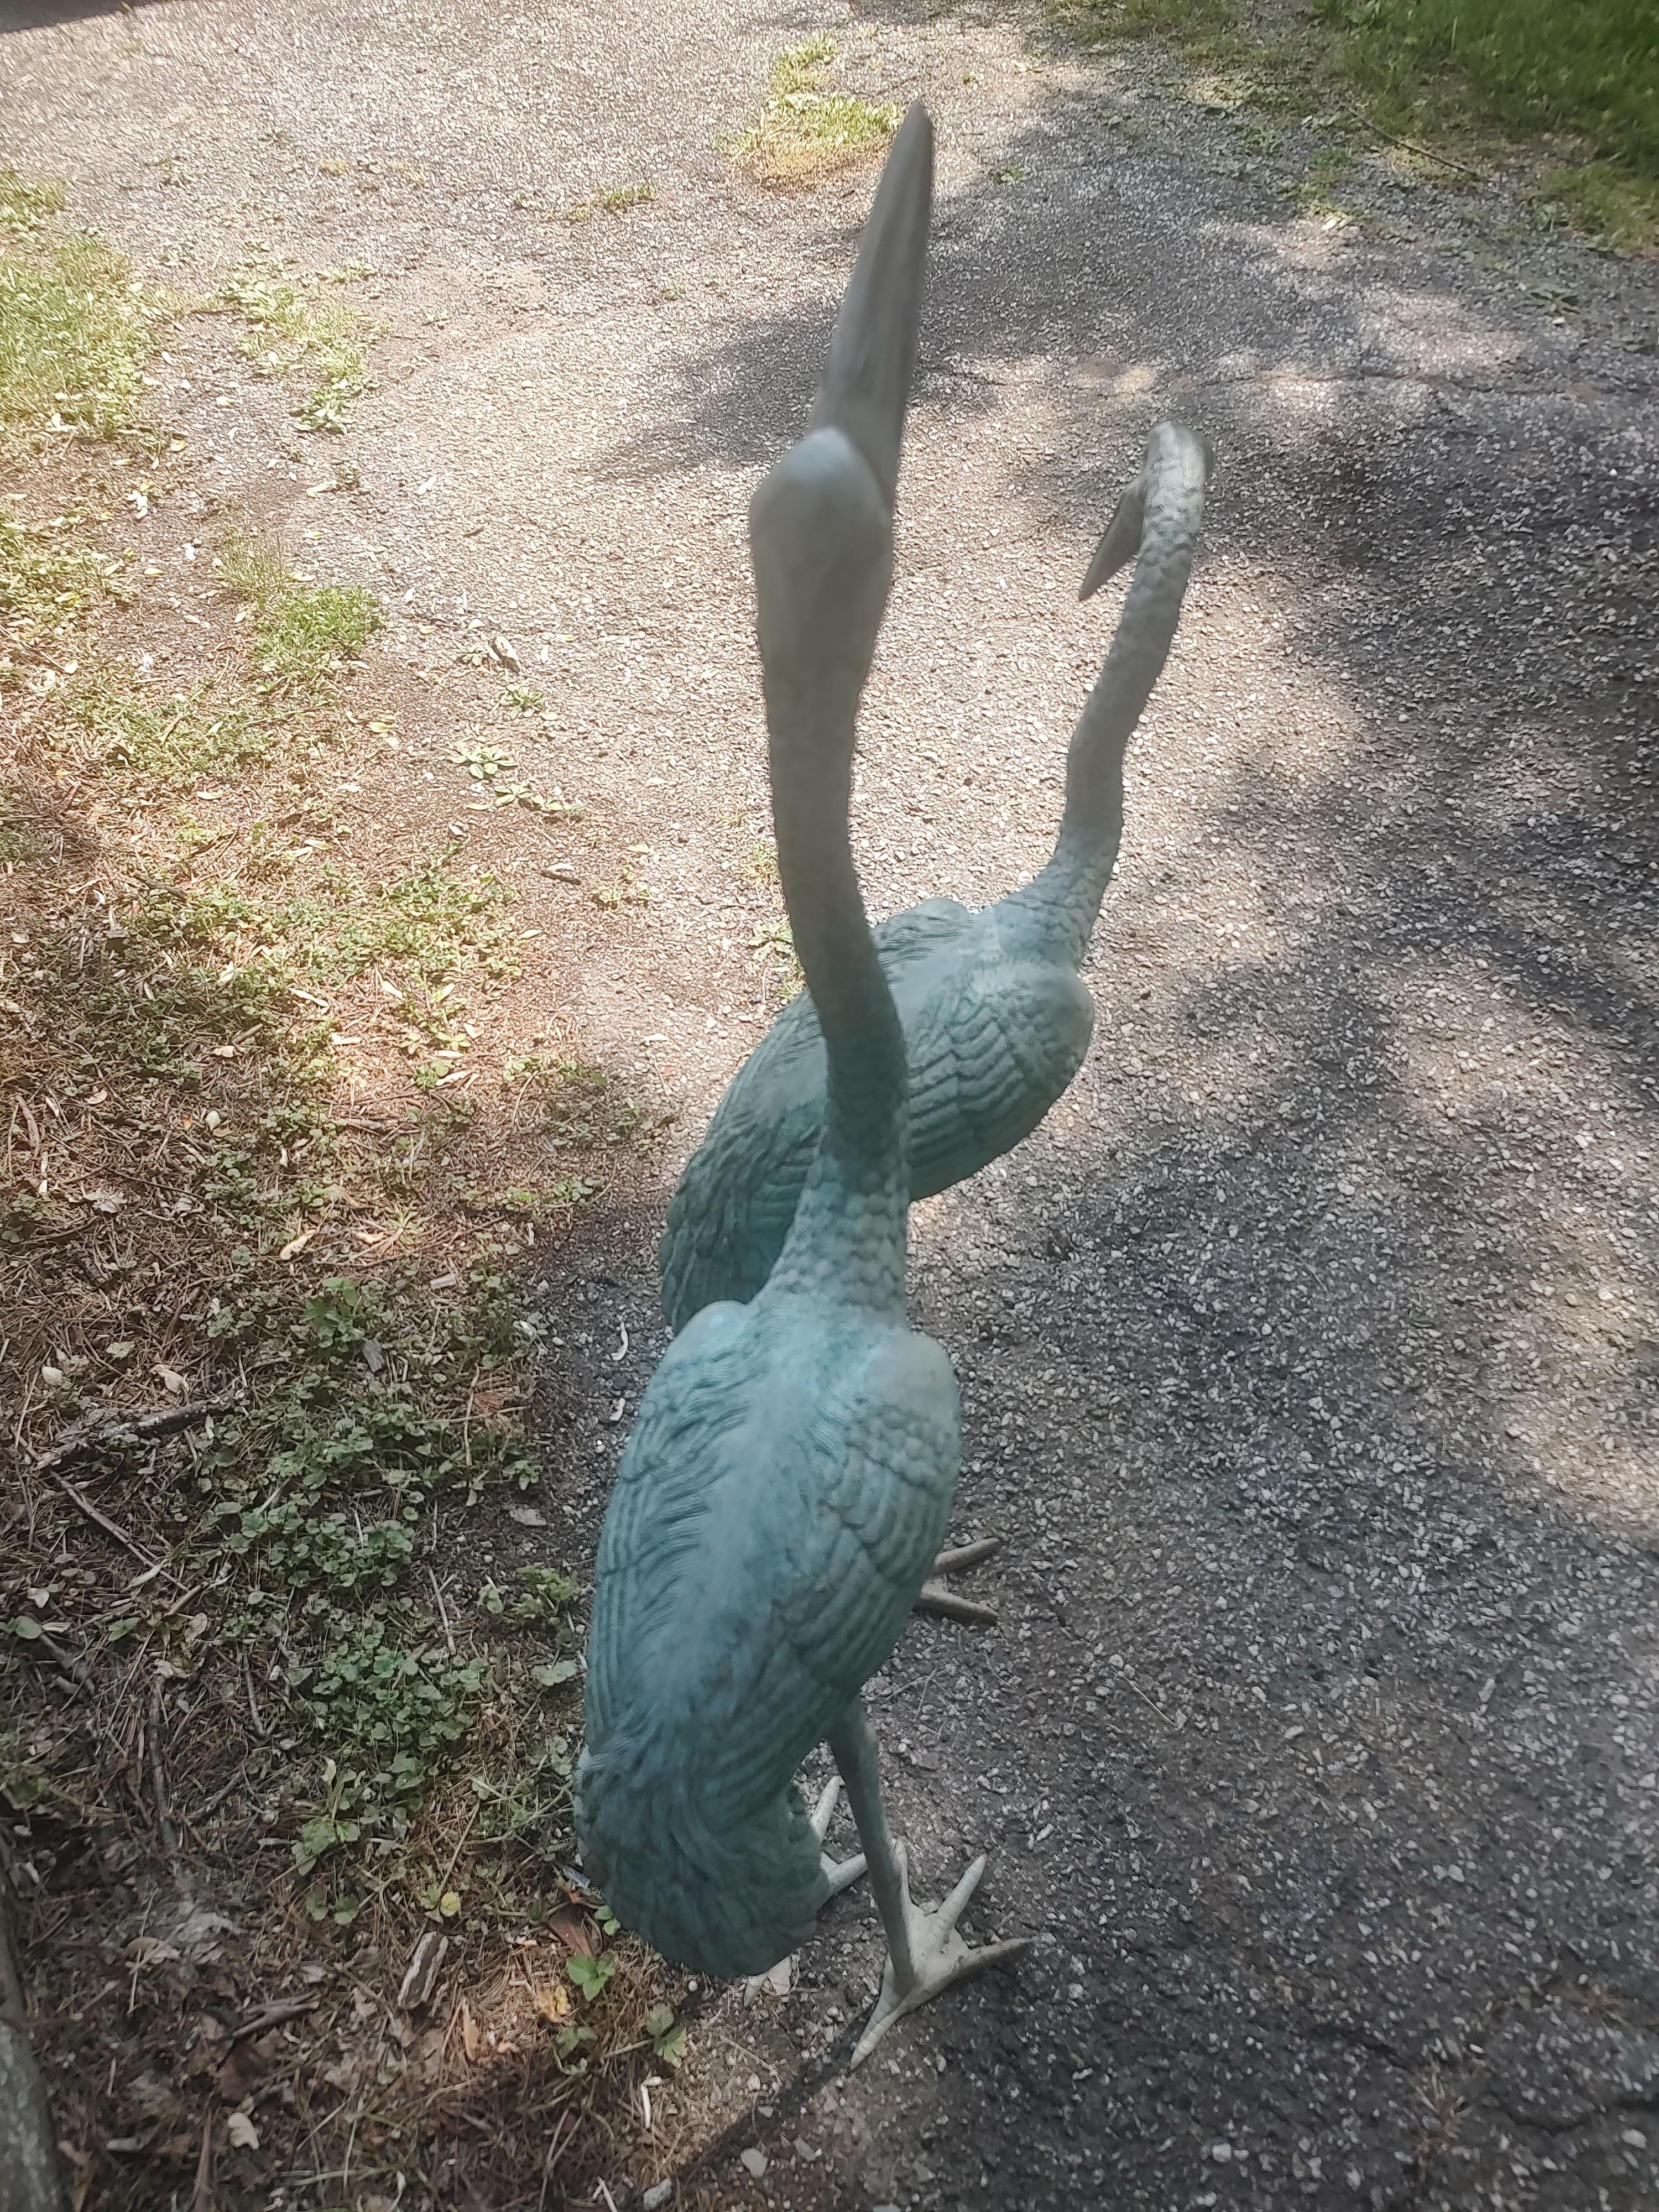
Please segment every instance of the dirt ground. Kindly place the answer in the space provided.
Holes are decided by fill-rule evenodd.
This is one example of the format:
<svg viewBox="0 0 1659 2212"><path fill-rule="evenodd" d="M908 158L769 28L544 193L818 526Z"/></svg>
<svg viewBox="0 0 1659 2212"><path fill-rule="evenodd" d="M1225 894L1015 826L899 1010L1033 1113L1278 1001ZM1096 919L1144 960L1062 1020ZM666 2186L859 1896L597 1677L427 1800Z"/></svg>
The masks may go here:
<svg viewBox="0 0 1659 2212"><path fill-rule="evenodd" d="M977 1928L1038 1939L1017 1970L950 1996L847 2076L848 2028L873 1992L880 1937L862 1888L830 1908L790 1996L724 2014L756 2069L701 2081L709 2139L672 2201L711 2207L1347 2208L1636 2212L1659 2199L1659 1468L1655 1465L1655 700L1659 697L1659 325L1652 270L1534 234L1502 181L1470 194L1364 171L1348 218L1297 205L1292 145L1267 157L1151 52L1055 57L1009 11L617 2L605 9L164 0L0 9L0 150L142 262L206 285L257 244L308 268L369 263L377 385L321 459L353 464L357 489L311 494L329 469L231 356L165 400L191 428L199 496L240 492L325 572L380 593L407 680L501 633L553 710L513 741L604 830L495 827L526 927L545 932L544 993L573 1036L683 1116L659 1181L566 1248L547 1297L568 1320L544 1455L546 1558L587 1567L619 1437L659 1349L653 1243L668 1183L776 996L761 930L776 903L753 858L767 821L743 526L749 486L801 424L870 180L773 195L732 178L718 151L783 46L828 25L863 92L931 104L942 138L935 251L902 497L897 582L866 711L854 843L874 911L943 891L979 903L1032 870L1057 817L1062 747L1117 605L1074 601L1092 542L1152 422L1173 415L1210 437L1219 463L1205 545L1171 663L1132 752L1124 855L1091 960L1097 1042L1070 1096L1018 1154L913 1216L915 1311L958 1364L967 1429L958 1530L1008 1540L970 1586L1001 1608L994 1632L918 1620L871 1693L894 1805L926 1891L988 1849ZM456 799L410 749L362 802L447 823ZM653 893L604 907L587 896L599 865ZM646 182L655 198L571 220L601 194Z"/></svg>

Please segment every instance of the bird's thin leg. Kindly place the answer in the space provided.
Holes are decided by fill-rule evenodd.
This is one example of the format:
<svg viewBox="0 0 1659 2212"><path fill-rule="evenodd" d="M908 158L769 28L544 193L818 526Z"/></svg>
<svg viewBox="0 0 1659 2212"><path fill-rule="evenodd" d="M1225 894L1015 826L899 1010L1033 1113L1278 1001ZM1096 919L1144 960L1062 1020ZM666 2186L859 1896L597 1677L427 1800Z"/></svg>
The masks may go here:
<svg viewBox="0 0 1659 2212"><path fill-rule="evenodd" d="M1029 1939L1015 1939L971 1950L955 1924L982 1877L987 1862L982 1855L972 1863L945 1902L933 1911L916 1907L909 1897L904 1847L891 1838L880 1787L878 1750L860 1701L855 1699L827 1741L842 1777L867 1861L872 1885L890 1948L878 2002L852 2057L852 2067L861 2063L895 2021L957 1982L1023 1952Z"/></svg>
<svg viewBox="0 0 1659 2212"><path fill-rule="evenodd" d="M915 1601L914 1610L950 1619L988 1626L996 1624L999 1616L995 1607L961 1596L949 1588L944 1578L979 1564L1001 1549L1006 1539L994 1536L938 1553L931 1572Z"/></svg>
<svg viewBox="0 0 1659 2212"><path fill-rule="evenodd" d="M839 1893L865 1874L866 1863L863 1852L838 1862L821 1849L820 1858L821 1873L827 1886L826 1901ZM780 1996L787 1994L793 1981L794 1954L790 1954L764 1973L749 1978L744 1984L744 2002L750 2005L765 1990ZM837 1774L825 1785L809 1819L822 1847L843 1785Z"/></svg>
<svg viewBox="0 0 1659 2212"><path fill-rule="evenodd" d="M872 1889L890 1948L889 1975L895 1974L906 1990L917 1979L911 1944L908 1896L902 1858L890 1831L880 1784L878 1747L860 1698L854 1699L838 1727L828 1737L830 1748L847 1789L850 1808L864 1849Z"/></svg>

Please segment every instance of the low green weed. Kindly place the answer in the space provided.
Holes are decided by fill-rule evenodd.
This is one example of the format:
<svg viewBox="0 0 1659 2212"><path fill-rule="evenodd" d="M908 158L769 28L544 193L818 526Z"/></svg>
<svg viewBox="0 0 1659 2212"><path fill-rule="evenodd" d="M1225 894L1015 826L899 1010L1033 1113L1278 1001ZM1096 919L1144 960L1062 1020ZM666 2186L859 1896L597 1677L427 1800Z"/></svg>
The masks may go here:
<svg viewBox="0 0 1659 2212"><path fill-rule="evenodd" d="M395 1838L405 1835L425 1790L465 1736L487 1672L482 1656L461 1661L441 1641L401 1641L381 1620L370 1619L346 1631L315 1660L289 1668L287 1685L318 1743L328 1747L323 1773L324 1799L293 1846L295 1870L307 1875L336 1844L356 1843L367 1831L384 1830Z"/></svg>
<svg viewBox="0 0 1659 2212"><path fill-rule="evenodd" d="M385 613L374 594L364 586L317 584L297 576L276 540L234 529L226 534L216 559L216 569L225 587L235 594L252 615L256 665L276 691L286 694L324 694L331 680L356 659L385 623Z"/></svg>
<svg viewBox="0 0 1659 2212"><path fill-rule="evenodd" d="M130 263L89 234L52 238L46 227L55 204L51 188L28 187L7 173L0 180L0 207L7 210L0 252L0 444L13 445L55 433L90 439L108 439L131 430L137 422L143 392L143 366L152 351L163 305L135 278Z"/></svg>
<svg viewBox="0 0 1659 2212"><path fill-rule="evenodd" d="M777 56L758 112L749 125L722 143L733 166L761 183L786 185L814 183L879 151L894 135L902 116L899 107L827 89L829 76L839 55L834 40L822 33Z"/></svg>
<svg viewBox="0 0 1659 2212"><path fill-rule="evenodd" d="M0 509L0 626L7 648L30 647L46 637L64 635L93 605L119 586L128 563L124 556L104 556L78 539L75 534L83 518L66 515L30 523Z"/></svg>
<svg viewBox="0 0 1659 2212"><path fill-rule="evenodd" d="M259 671L286 692L315 691L357 658L385 622L384 613L374 593L363 586L293 582L267 603L255 619Z"/></svg>
<svg viewBox="0 0 1659 2212"><path fill-rule="evenodd" d="M599 213L616 215L625 212L634 207L653 201L657 198L656 186L649 182L638 182L604 189L587 199L573 204L565 211L565 219L571 223L582 223Z"/></svg>
<svg viewBox="0 0 1659 2212"><path fill-rule="evenodd" d="M9 233L14 238L30 240L37 237L48 218L62 210L67 202L64 186L53 180L26 179L13 169L0 167L0 232Z"/></svg>
<svg viewBox="0 0 1659 2212"><path fill-rule="evenodd" d="M222 303L241 313L251 327L239 349L264 374L281 377L303 368L312 386L295 406L302 426L318 431L343 431L350 404L371 387L366 348L374 327L354 303L340 296L338 286L368 273L361 268L296 276L270 265L255 264L234 276L221 295Z"/></svg>
<svg viewBox="0 0 1659 2212"><path fill-rule="evenodd" d="M525 1085L541 1103L544 1131L553 1146L583 1151L624 1144L640 1130L646 1119L643 1109L621 1095L615 1078L602 1066L575 1059L531 1054L509 1059L503 1068L503 1079L509 1084Z"/></svg>
<svg viewBox="0 0 1659 2212"><path fill-rule="evenodd" d="M182 788L208 775L228 774L264 757L284 732L245 697L222 695L213 679L205 679L189 691L162 697L125 679L116 671L94 668L75 682L64 695L67 726L82 737L83 756L94 765L126 769L163 786Z"/></svg>

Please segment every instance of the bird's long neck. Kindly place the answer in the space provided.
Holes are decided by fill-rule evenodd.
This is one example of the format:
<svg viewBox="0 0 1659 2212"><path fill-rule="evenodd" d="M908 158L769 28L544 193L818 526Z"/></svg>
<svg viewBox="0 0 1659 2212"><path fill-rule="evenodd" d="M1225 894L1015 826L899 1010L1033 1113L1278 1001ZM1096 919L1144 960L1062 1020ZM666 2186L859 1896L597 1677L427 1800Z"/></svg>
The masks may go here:
<svg viewBox="0 0 1659 2212"><path fill-rule="evenodd" d="M1128 605L1104 665L1077 723L1067 753L1065 808L1052 855L1033 880L1003 902L999 912L1005 943L1014 938L1026 954L1080 967L1116 861L1123 823L1123 769L1127 745L1164 662L1168 636L1154 643L1141 626L1131 624Z"/></svg>
<svg viewBox="0 0 1659 2212"><path fill-rule="evenodd" d="M848 831L852 757L849 729L858 693L837 698L838 684L781 700L769 682L771 775L780 874L797 951L821 1026L828 1061L827 1110L819 1149L769 1285L782 1291L830 1288L840 1299L884 1311L902 1311L908 1181L906 1158L906 1054L901 1025L874 947L852 859Z"/></svg>
<svg viewBox="0 0 1659 2212"><path fill-rule="evenodd" d="M1000 939L1011 957L1033 958L1080 969L1117 859L1122 821L1121 758L1115 818L1101 821L1102 807L1093 818L1074 823L1067 809L1048 860L1033 879L1001 902L997 908Z"/></svg>
<svg viewBox="0 0 1659 2212"><path fill-rule="evenodd" d="M1064 811L1055 846L1042 871L998 908L1005 943L1030 955L1081 966L1117 857L1123 823L1124 760L1128 743L1164 665L1176 629L1190 571L1203 499L1201 450L1194 441L1189 466L1155 484L1146 502L1134 574L1103 669L1084 707L1068 748Z"/></svg>

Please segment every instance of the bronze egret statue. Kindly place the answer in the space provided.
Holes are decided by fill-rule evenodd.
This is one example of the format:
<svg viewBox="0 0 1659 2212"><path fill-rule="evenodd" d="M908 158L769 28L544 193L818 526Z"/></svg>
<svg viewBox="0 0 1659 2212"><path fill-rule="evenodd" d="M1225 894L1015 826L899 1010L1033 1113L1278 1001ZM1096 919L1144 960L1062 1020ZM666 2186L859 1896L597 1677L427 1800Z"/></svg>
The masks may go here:
<svg viewBox="0 0 1659 2212"><path fill-rule="evenodd" d="M1095 1010L1079 970L1115 861L1122 830L1124 750L1165 662L1176 631L1202 520L1210 454L1194 433L1166 422L1151 433L1141 471L1122 498L1091 563L1079 596L1086 599L1132 559L1138 564L1103 669L1069 744L1064 812L1051 859L1030 883L979 913L946 898L930 899L879 924L873 939L904 1030L908 1065L910 1199L928 1197L972 1175L1030 1135L1072 1082L1088 1050ZM783 1245L816 1152L825 1109L827 1055L810 974L806 988L785 1008L731 1083L671 1202L660 1248L664 1311L676 1330L713 1299L750 1299L765 1281Z"/></svg>
<svg viewBox="0 0 1659 2212"><path fill-rule="evenodd" d="M862 2057L892 2021L963 1976L1024 1948L1018 1942L970 1951L955 1925L984 1868L980 1858L934 1912L911 1904L902 1850L890 1835L860 1688L892 1652L948 1523L958 1476L958 1399L949 1358L905 1317L907 1085L904 1037L865 914L847 836L856 716L890 585L893 507L931 202L932 126L915 106L891 149L838 320L810 430L757 489L750 514L780 875L823 1037L825 1097L813 1156L769 1279L748 1304L714 1303L675 1339L648 1388L624 1453L599 1547L586 1692L586 1745L578 1774L578 1826L584 1860L617 1915L671 1958L717 1977L762 1972L803 1942L838 1880L794 1784L801 1761L827 1741L847 1788L890 1946L881 1996L855 2057Z"/></svg>

